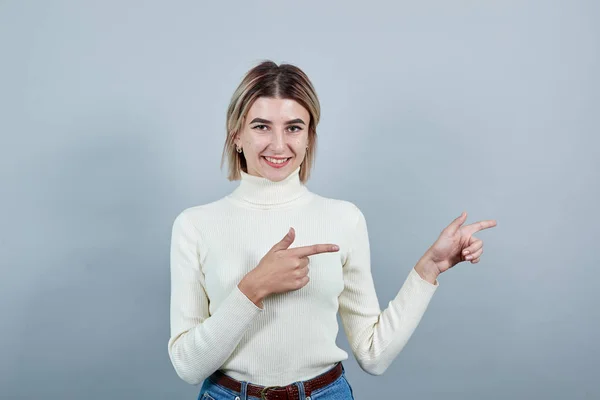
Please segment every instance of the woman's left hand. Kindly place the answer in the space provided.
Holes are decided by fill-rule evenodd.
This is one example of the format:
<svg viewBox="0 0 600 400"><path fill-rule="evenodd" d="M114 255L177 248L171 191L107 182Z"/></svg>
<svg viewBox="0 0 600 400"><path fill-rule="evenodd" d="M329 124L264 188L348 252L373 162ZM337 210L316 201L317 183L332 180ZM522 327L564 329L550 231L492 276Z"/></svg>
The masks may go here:
<svg viewBox="0 0 600 400"><path fill-rule="evenodd" d="M437 266L439 273L443 273L460 262L465 261L469 261L474 264L479 261L483 251L483 241L473 236L478 231L497 226L496 220L485 220L462 226L467 217L467 213L465 211L441 232L440 236L428 251L429 259Z"/></svg>

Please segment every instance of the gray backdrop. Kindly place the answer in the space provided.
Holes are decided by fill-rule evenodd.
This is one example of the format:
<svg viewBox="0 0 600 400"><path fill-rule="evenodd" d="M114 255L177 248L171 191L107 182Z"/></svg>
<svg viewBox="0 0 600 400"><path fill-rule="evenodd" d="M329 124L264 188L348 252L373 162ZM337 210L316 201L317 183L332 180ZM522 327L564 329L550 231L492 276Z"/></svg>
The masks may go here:
<svg viewBox="0 0 600 400"><path fill-rule="evenodd" d="M486 243L480 264L463 263L440 277L440 288L410 342L382 377L364 374L352 356L344 363L357 399L598 399L599 317L597 292L599 201L600 7L598 1L473 1L334 3L147 1L0 1L1 261L0 396L12 399L195 399L199 389L178 379L168 360L169 245L171 224L181 209L220 198L236 187L219 168L227 104L243 73L264 58L293 63L304 69L315 83L322 105L318 157L309 188L322 195L354 201L365 213L370 229L374 278L381 306L386 307L419 257L462 210L469 212L468 222L495 218L499 225L478 235ZM339 344L350 352L340 324Z"/></svg>

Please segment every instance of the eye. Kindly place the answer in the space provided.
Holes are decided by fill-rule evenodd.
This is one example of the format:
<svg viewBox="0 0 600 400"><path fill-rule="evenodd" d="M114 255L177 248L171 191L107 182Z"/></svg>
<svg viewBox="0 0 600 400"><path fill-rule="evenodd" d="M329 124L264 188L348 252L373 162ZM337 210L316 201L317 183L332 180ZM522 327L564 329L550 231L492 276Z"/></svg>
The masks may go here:
<svg viewBox="0 0 600 400"><path fill-rule="evenodd" d="M297 129L295 130L292 131L293 133L298 132L302 130L302 128L296 125L293 125L289 127L290 129L295 128Z"/></svg>
<svg viewBox="0 0 600 400"><path fill-rule="evenodd" d="M263 124L259 124L261 125L257 125L252 128L253 129L257 129L262 131L265 130L261 128L264 127L268 128L268 126Z"/></svg>

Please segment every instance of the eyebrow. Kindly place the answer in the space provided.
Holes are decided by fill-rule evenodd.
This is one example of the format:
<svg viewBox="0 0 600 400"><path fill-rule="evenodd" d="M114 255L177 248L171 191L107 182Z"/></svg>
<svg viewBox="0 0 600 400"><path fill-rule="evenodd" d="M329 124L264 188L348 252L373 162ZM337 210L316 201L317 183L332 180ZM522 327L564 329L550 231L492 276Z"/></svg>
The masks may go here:
<svg viewBox="0 0 600 400"><path fill-rule="evenodd" d="M255 118L249 123L251 124L257 122L267 124L272 124L272 121L260 118ZM302 119L298 118L296 119L290 120L285 123L286 125L293 124L301 124L306 125Z"/></svg>

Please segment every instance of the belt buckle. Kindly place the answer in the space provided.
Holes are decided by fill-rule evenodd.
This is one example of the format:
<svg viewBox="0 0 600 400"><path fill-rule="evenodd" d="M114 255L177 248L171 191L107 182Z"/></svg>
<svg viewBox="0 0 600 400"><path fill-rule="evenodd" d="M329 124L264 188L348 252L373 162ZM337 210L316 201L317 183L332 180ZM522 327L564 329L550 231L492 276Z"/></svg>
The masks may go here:
<svg viewBox="0 0 600 400"><path fill-rule="evenodd" d="M266 391L268 391L270 389L282 388L285 386L267 386L263 388L260 393L261 395L261 400L268 400L266 396Z"/></svg>

